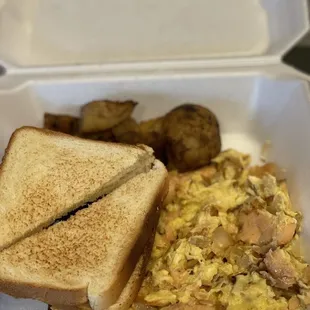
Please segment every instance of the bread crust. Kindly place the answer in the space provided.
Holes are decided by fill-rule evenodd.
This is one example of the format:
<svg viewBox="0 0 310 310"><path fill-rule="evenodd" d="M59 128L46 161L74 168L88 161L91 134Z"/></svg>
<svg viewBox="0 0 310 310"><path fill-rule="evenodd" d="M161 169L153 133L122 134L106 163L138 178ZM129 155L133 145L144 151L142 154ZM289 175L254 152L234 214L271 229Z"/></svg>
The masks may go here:
<svg viewBox="0 0 310 310"><path fill-rule="evenodd" d="M60 132L58 132L43 128L39 128L30 126L23 126L15 130L11 136L2 158L2 163L0 163L0 173L5 167L6 158L8 155L13 143L15 142L16 137L19 132L25 129L28 129L36 131L42 134L44 134L48 136L74 138L72 139L78 140L89 141L88 139L80 137L74 136L74 137L68 134ZM138 149L142 149L146 151L151 154L153 154L153 152L152 148L142 144L133 145L129 145L122 143L107 142L92 140L91 143L103 144L102 143L115 147L115 145L119 145L128 147L132 147Z"/></svg>
<svg viewBox="0 0 310 310"><path fill-rule="evenodd" d="M135 150L132 158L136 158L136 163L132 163L127 167L132 169L124 174L124 179L129 179L140 173L137 167L133 168L135 164L140 164L141 168L146 162L147 158L149 159L151 165L151 159L154 160L154 157L152 156L153 150L146 146L136 145L138 146L129 146L124 144L120 144L98 141L89 141L89 140L77 137L73 137L67 134L52 131L45 129L36 128L34 127L25 126L16 130L12 135L4 154L0 172L0 177L4 175L7 176L9 172L8 169L13 166L7 162L12 161L12 158L8 159L12 148L20 132L28 130L35 133L40 136L49 136L69 139L73 141L86 141L94 145L105 144L108 149L110 145L114 149L121 149L120 153L126 153L126 149L131 150ZM25 226L24 229L11 231L8 226L4 225L3 228L3 233L0 239L0 250L4 249L24 238L33 234L50 225L55 220L85 204L84 200L83 202L77 202L76 205L72 204L64 208L63 212L59 211L55 218L49 217L39 218L42 220L33 220L32 218L31 228ZM110 181L108 179L106 185L100 189L98 187L98 192L93 191L91 198L86 202L91 202L102 196L110 192L109 185L112 191L118 181L114 180L115 176ZM41 203L42 207L45 203ZM12 225L12 227L16 227L16 225ZM36 192L35 192L38 196L40 195ZM19 212L17 208L16 213ZM13 212L14 208L12 208Z"/></svg>
<svg viewBox="0 0 310 310"><path fill-rule="evenodd" d="M168 181L166 177L158 191L156 198L154 201L153 206L145 218L144 223L144 230L140 234L127 260L130 264L130 268L128 270L127 277L126 282L128 281L133 270L139 258L142 254L142 252L145 247L150 239L152 240L151 246L153 243L158 222L160 213L160 209L163 202L168 192L169 186ZM116 278L114 284L110 287L108 291L103 292L98 296L96 296L94 302L90 295L90 291L88 288L88 298L91 305L92 309L97 310L103 310L107 308L105 303L105 299L107 295L113 295L114 291L117 290L120 281L119 278ZM115 303L117 298L112 302Z"/></svg>
<svg viewBox="0 0 310 310"><path fill-rule="evenodd" d="M87 295L87 288L83 287L78 288L73 288L70 290L63 290L59 288L53 287L49 287L37 286L31 283L20 283L16 281L4 281L0 280L0 291L6 294L13 296L17 298L28 298L35 299L52 304L82 305L88 302Z"/></svg>
<svg viewBox="0 0 310 310"><path fill-rule="evenodd" d="M16 138L16 136L19 132L20 131L27 129L34 130L42 134L44 134L48 136L52 136L57 137L57 136L71 138L75 140L81 140L86 141L84 140L90 141L89 139L81 137L75 136L70 135L65 133L53 131L48 129L43 128L39 128L31 126L22 126L14 131L5 150L4 155L2 159L2 163L4 162L8 152L11 146L14 142ZM152 148L142 144L132 145L128 145L124 143L119 143L100 141L95 140L91 140L91 143L95 143L100 144L104 143L113 146L118 145L122 146L131 147L139 149L142 149L149 152L150 154L154 154Z"/></svg>

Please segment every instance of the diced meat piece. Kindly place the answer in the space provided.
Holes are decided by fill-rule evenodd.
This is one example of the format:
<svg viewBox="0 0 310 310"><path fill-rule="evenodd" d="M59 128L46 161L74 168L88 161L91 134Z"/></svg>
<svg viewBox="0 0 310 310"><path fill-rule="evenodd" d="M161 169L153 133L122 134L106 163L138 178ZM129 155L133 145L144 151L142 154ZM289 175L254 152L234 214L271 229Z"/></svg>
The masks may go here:
<svg viewBox="0 0 310 310"><path fill-rule="evenodd" d="M295 234L297 226L297 220L293 218L282 213L277 214L276 216L272 214L265 210L254 210L248 214L244 213L240 215L239 221L241 225L241 230L239 234L239 239L246 243L258 245L263 245L275 241L277 245L284 245L291 241Z"/></svg>
<svg viewBox="0 0 310 310"><path fill-rule="evenodd" d="M275 219L273 215L268 212L264 210L255 210L247 214L241 214L239 219L241 226L241 230L239 234L239 239L246 243L260 245L266 244L272 241L272 239L275 229Z"/></svg>
<svg viewBox="0 0 310 310"><path fill-rule="evenodd" d="M281 289L287 290L288 288L287 284L280 280L273 277L269 273L265 271L261 271L260 273L263 278L267 280L268 284L272 286L273 287Z"/></svg>
<svg viewBox="0 0 310 310"><path fill-rule="evenodd" d="M283 250L278 248L275 251L271 250L267 253L264 262L270 275L276 280L278 280L283 286L288 288L293 286L297 281L298 275L293 265L289 254Z"/></svg>

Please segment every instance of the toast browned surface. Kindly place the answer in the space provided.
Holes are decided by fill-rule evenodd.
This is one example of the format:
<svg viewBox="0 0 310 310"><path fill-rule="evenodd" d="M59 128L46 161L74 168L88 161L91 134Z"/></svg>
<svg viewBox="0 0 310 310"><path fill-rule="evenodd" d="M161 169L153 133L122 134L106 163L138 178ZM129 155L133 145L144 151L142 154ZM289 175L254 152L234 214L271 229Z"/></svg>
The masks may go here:
<svg viewBox="0 0 310 310"><path fill-rule="evenodd" d="M138 293L145 275L147 264L149 260L151 253L153 243L155 234L155 232L150 238L129 280L118 299L115 304L109 307L108 310L126 310L130 308L134 301ZM59 305L50 307L53 310L92 310L88 302L86 304L75 306L69 306Z"/></svg>
<svg viewBox="0 0 310 310"><path fill-rule="evenodd" d="M141 285L142 280L146 263L146 258L143 253L137 264L129 280L121 294L115 304L108 308L110 310L126 310L130 307L134 300L136 296ZM66 306L60 305L56 306L52 306L52 310L91 310L89 303L77 306Z"/></svg>
<svg viewBox="0 0 310 310"><path fill-rule="evenodd" d="M50 304L73 305L79 305L89 302L93 310L105 309L114 304L120 295L129 279L149 238L153 235L157 224L158 214L158 206L163 199L166 192L166 169L160 162L156 161L154 167L148 172L139 174L115 190L110 194L91 205L86 209L80 210L73 216L19 242L0 252L0 291L18 297L39 299Z"/></svg>
<svg viewBox="0 0 310 310"><path fill-rule="evenodd" d="M49 225L62 216L86 203L95 201L100 197L110 192L136 175L149 169L154 160L151 148L85 140L56 132L30 127L24 127L14 131L4 156L0 173L0 249L6 248L19 240L36 232Z"/></svg>

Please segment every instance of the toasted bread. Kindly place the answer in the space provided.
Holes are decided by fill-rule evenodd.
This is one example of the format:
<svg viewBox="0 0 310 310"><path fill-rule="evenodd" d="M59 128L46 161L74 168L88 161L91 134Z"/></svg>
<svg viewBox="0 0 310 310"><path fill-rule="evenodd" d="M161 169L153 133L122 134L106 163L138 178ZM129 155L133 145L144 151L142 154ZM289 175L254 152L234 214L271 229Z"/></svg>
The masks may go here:
<svg viewBox="0 0 310 310"><path fill-rule="evenodd" d="M136 175L149 169L154 160L151 149L145 146L132 146L86 140L64 134L46 130L29 127L24 127L16 131L12 136L3 159L0 175L0 250L7 247L21 239L32 234L49 225L57 219L88 202L92 202L110 192Z"/></svg>
<svg viewBox="0 0 310 310"><path fill-rule="evenodd" d="M109 307L108 310L126 310L130 308L136 297L140 288L145 274L146 268L152 248L153 240L154 236L152 236L149 241L132 274L129 280L118 299L116 303ZM92 310L88 302L87 304L76 306L66 306L60 305L51 307L52 310Z"/></svg>
<svg viewBox="0 0 310 310"><path fill-rule="evenodd" d="M139 174L116 189L112 193L92 204L88 208L78 211L75 215L23 240L0 252L0 291L16 297L39 299L50 304L73 305L80 305L88 302L94 310L106 309L116 302L129 279L148 241L154 233L158 218L158 207L166 193L166 181L167 171L162 163L156 160L153 168L148 172Z"/></svg>
<svg viewBox="0 0 310 310"><path fill-rule="evenodd" d="M126 310L130 307L134 300L138 292L142 282L146 263L146 259L144 253L139 260L129 280L121 294L118 299L116 303L109 307L108 310ZM61 305L55 306L51 306L52 310L92 310L91 306L87 302L86 304L74 306L65 306Z"/></svg>

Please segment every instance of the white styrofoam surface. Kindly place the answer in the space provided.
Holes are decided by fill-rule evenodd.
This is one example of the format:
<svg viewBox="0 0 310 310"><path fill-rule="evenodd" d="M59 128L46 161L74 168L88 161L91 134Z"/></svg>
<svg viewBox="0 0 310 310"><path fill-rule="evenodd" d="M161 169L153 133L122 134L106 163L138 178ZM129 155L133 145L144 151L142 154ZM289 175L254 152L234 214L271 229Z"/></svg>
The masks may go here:
<svg viewBox="0 0 310 310"><path fill-rule="evenodd" d="M272 140L272 146L269 159L274 160L287 170L289 185L293 201L297 207L302 210L305 218L304 234L310 237L310 214L308 206L310 195L308 188L310 181L310 150L309 146L310 136L310 111L308 85L303 81L286 77L280 78L272 78L262 74L255 73L239 74L233 72L224 74L176 75L155 77L127 77L115 79L100 78L86 79L78 78L67 80L34 81L14 90L4 90L0 91L0 156L4 151L11 133L18 127L25 125L42 126L44 112L63 113L78 115L81 105L92 100L106 98L120 100L129 98L140 102L133 115L137 120L146 119L162 115L181 103L192 102L207 106L218 116L221 127L224 149L231 147L241 151L251 153L255 162L259 161L261 147L266 140ZM4 295L0 295L0 309L11 310L46 309L45 305L22 300L12 302Z"/></svg>
<svg viewBox="0 0 310 310"><path fill-rule="evenodd" d="M0 294L0 310L47 310L48 306L45 304L41 302L32 300L22 299L16 299L6 295L2 294Z"/></svg>
<svg viewBox="0 0 310 310"><path fill-rule="evenodd" d="M298 38L305 33L308 26L306 0L215 0L142 0L104 0L79 0L78 6L76 0L5 0L0 8L0 56L6 66L12 65L18 67L87 64L104 64L118 62L140 62L165 60L200 59L265 55L280 55Z"/></svg>
<svg viewBox="0 0 310 310"><path fill-rule="evenodd" d="M301 80L289 78L273 78L257 73L238 74L233 72L215 75L210 74L169 76L137 78L131 77L112 79L103 78L89 79L78 79L51 81L38 81L30 83L12 91L4 90L0 91L0 130L2 134L0 140L0 156L3 152L12 132L18 127L25 125L42 126L44 112L78 114L82 104L95 99L136 99L139 103L134 113L134 117L139 120L155 117L163 114L181 103L192 102L207 106L218 116L221 127L223 142L223 148L232 148L252 154L254 162L258 162L260 154L261 147L266 140L272 140L272 146L269 159L274 160L287 170L287 175L292 198L297 208L302 209L305 219L304 235L310 236L310 214L308 206L310 199L308 188L310 181L310 150L309 146L310 136L310 111L308 85ZM11 310L46 309L44 305L36 304L29 304L24 301L9 302L4 295L0 295L0 309Z"/></svg>

